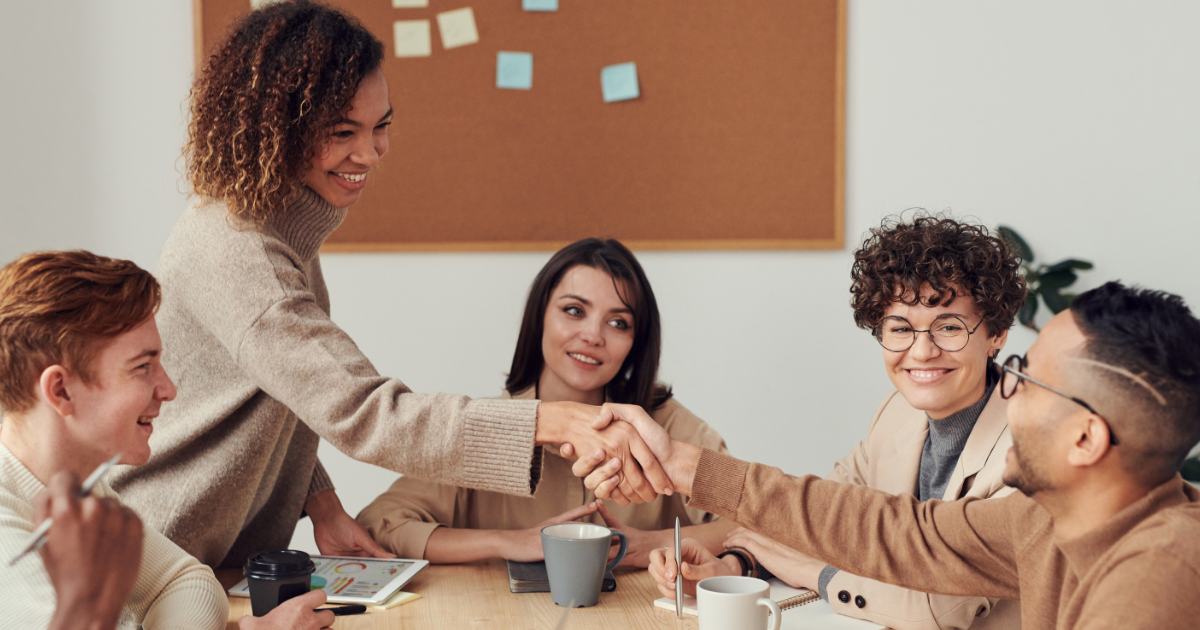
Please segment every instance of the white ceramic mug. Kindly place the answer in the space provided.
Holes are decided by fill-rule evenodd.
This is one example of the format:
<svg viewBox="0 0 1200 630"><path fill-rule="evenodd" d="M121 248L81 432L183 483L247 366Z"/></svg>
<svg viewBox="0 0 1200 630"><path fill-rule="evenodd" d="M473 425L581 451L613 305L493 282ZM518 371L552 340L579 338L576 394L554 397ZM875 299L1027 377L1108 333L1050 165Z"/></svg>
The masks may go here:
<svg viewBox="0 0 1200 630"><path fill-rule="evenodd" d="M772 619L771 630L779 630L781 625L781 611L777 603L769 598L770 588L769 583L756 578L737 576L721 576L701 580L696 587L700 630L756 630L768 628L768 611Z"/></svg>

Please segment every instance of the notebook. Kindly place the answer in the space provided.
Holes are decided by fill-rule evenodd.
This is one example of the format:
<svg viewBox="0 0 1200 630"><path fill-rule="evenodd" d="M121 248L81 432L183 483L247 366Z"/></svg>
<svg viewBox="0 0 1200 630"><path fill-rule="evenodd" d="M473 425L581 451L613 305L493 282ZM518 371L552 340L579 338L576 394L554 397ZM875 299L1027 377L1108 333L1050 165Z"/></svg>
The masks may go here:
<svg viewBox="0 0 1200 630"><path fill-rule="evenodd" d="M771 588L770 596L783 609L781 630L882 630L885 626L871 622L837 614L828 603L821 599L817 592L806 589L796 589L774 578L769 581ZM698 615L696 597L688 595L684 599L683 610L685 614ZM663 597L654 601L654 606L675 612L675 600Z"/></svg>
<svg viewBox="0 0 1200 630"><path fill-rule="evenodd" d="M511 593L541 593L550 592L550 588L545 563L541 561L525 563L521 562L507 561L510 587ZM601 587L601 592L612 592L616 590L616 582L610 570L606 571Z"/></svg>

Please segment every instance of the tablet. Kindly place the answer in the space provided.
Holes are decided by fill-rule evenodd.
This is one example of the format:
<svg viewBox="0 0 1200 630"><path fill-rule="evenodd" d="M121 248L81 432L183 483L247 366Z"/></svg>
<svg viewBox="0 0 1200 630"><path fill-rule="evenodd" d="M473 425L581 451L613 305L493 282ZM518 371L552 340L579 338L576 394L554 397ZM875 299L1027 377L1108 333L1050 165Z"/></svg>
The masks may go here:
<svg viewBox="0 0 1200 630"><path fill-rule="evenodd" d="M311 556L315 569L311 579L313 590L325 590L328 602L359 604L381 604L429 564L427 560L399 559L388 559L330 556ZM232 596L249 597L248 580L244 579L227 591Z"/></svg>

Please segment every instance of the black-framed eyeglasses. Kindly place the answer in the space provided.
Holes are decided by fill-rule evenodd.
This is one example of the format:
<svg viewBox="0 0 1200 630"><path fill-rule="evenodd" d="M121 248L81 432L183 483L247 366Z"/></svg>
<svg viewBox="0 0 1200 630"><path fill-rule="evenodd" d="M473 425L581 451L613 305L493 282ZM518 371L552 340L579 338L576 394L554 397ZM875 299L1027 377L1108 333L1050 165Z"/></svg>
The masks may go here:
<svg viewBox="0 0 1200 630"><path fill-rule="evenodd" d="M905 318L898 316L886 316L876 328L875 335L880 344L887 350L894 352L903 352L914 346L918 333L929 333L932 341L937 347L946 352L956 352L962 350L968 344L970 336L975 333L982 324L982 320L973 329L969 329L964 321L957 316L948 314L936 317L928 330L918 330Z"/></svg>
<svg viewBox="0 0 1200 630"><path fill-rule="evenodd" d="M1008 400L1015 392L1021 380L1026 380L1066 398L1080 405L1104 421L1108 428L1111 445L1118 445L1119 441L1113 431L1110 423L1090 405L1084 401L1036 379L1022 372L1027 366L1027 362L1024 356L1013 354L1005 360L1002 367L1001 380L999 384L1001 397Z"/></svg>

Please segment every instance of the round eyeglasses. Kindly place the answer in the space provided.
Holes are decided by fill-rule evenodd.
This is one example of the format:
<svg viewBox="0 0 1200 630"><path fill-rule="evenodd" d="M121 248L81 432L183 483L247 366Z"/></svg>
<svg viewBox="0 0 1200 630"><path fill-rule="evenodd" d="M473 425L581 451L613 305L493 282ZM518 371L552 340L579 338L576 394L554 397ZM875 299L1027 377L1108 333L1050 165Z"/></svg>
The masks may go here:
<svg viewBox="0 0 1200 630"><path fill-rule="evenodd" d="M1024 356L1014 354L1006 359L1002 366L1001 379L999 386L1001 397L1007 399L1014 395L1019 384L1023 380L1028 381L1066 398L1083 407L1093 414L1102 419L1108 427L1111 445L1119 445L1120 443L1112 429L1111 424L1091 406L1082 400L1029 376L1022 371L1028 366Z"/></svg>
<svg viewBox="0 0 1200 630"><path fill-rule="evenodd" d="M887 350L894 352L905 352L914 345L918 334L927 332L936 346L945 352L956 352L962 350L968 344L970 336L976 332L983 322L976 325L974 329L969 329L962 319L954 315L941 315L934 320L928 330L918 330L905 318L898 316L890 316L883 318L876 330L875 336L881 345Z"/></svg>

